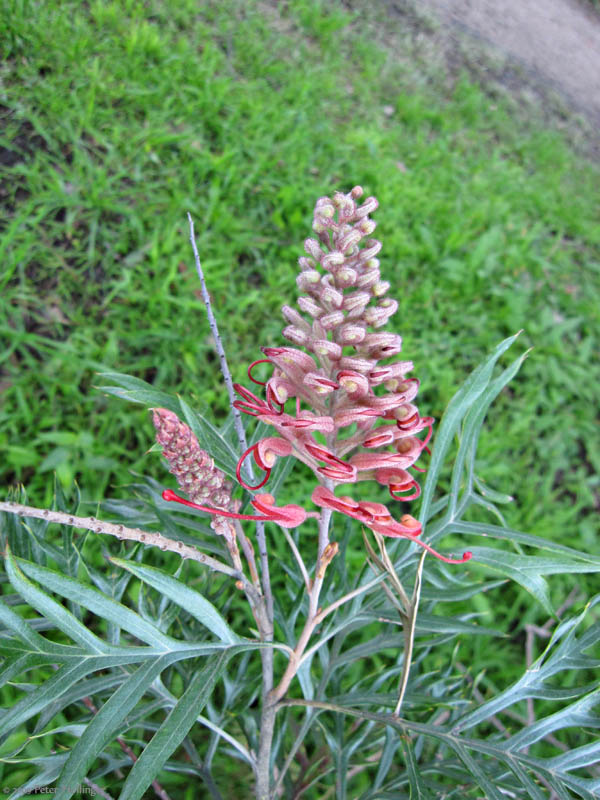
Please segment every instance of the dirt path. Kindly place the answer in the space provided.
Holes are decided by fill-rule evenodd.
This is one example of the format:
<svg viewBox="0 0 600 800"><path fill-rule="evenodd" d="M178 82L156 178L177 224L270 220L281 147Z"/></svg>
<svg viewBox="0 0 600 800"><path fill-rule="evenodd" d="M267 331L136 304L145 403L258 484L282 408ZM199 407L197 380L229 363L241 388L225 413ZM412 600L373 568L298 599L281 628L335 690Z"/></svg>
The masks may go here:
<svg viewBox="0 0 600 800"><path fill-rule="evenodd" d="M532 83L539 83L545 90L554 90L563 96L574 110L585 115L600 133L600 14L577 0L419 0L416 5L422 10L428 9L440 22L446 33L453 37L465 36L490 46L520 67Z"/></svg>

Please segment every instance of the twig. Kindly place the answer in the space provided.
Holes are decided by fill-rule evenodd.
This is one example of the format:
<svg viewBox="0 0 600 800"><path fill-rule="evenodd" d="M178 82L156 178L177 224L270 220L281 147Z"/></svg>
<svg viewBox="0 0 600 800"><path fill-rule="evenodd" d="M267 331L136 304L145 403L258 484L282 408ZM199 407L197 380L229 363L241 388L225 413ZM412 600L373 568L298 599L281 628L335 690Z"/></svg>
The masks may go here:
<svg viewBox="0 0 600 800"><path fill-rule="evenodd" d="M200 282L203 301L205 306L208 320L219 359L220 367L227 390L230 404L234 418L234 424L240 447L242 453L247 450L247 442L240 412L234 405L235 397L232 378L228 365L215 317L213 313L210 299L195 239L193 219L188 211L188 218L190 233L190 242L193 250L196 268ZM264 522L257 522L256 526L262 575L263 589L267 610L267 614L271 624L273 619L273 599L271 590L267 548L264 526ZM246 463L249 476L252 481L254 477L251 461L247 458ZM268 654L264 655L268 659Z"/></svg>
<svg viewBox="0 0 600 800"><path fill-rule="evenodd" d="M311 587L310 580L307 570L301 555L294 541L287 528L282 527L283 532L300 568L304 581L307 592L309 592Z"/></svg>
<svg viewBox="0 0 600 800"><path fill-rule="evenodd" d="M196 268L200 283L203 302L205 306L210 329L213 337L220 364L220 368L226 386L233 415L235 428L241 451L245 452L247 448L247 442L240 412L233 404L235 399L232 376L229 368L211 303L195 239L194 225L190 212L187 213L190 232L190 241L194 255ZM253 477L251 461L247 460L246 464L251 477Z"/></svg>
<svg viewBox="0 0 600 800"><path fill-rule="evenodd" d="M408 624L404 631L405 637L405 648L400 686L398 700L394 712L394 716L398 717L403 701L408 683L412 658L416 625L416 621L420 597L422 581L422 574L426 555L423 551L418 565L415 577L415 582L413 594L411 600L410 612L407 619Z"/></svg>
<svg viewBox="0 0 600 800"><path fill-rule="evenodd" d="M245 587L255 590L244 575L228 565L201 552L195 548L178 541L172 540L159 533L150 532L135 528L129 528L119 524L100 521L94 517L80 517L63 512L27 506L11 502L0 502L0 513L2 511L24 517L43 519L51 523L64 524L98 533L108 534L123 540L132 540L151 546L177 553L181 558L197 561L215 571L220 572L242 581Z"/></svg>

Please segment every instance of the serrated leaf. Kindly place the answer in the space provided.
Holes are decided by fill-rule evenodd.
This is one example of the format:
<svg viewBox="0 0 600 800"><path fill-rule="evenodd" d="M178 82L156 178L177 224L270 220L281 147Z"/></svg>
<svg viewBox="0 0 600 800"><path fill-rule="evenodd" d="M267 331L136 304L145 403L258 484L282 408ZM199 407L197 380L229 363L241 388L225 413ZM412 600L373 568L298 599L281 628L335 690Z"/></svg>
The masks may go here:
<svg viewBox="0 0 600 800"><path fill-rule="evenodd" d="M134 575L170 599L193 616L213 633L222 641L228 644L238 644L242 642L241 638L237 636L214 606L199 593L157 568L143 565L114 557L109 559L118 566Z"/></svg>

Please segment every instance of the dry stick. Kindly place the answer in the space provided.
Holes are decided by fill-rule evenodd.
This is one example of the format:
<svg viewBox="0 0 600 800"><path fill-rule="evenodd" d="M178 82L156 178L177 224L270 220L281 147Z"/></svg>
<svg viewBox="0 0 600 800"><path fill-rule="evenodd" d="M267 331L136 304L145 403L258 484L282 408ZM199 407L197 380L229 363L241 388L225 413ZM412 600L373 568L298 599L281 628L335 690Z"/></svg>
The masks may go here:
<svg viewBox="0 0 600 800"><path fill-rule="evenodd" d="M418 565L415 577L415 582L408 621L408 629L404 631L406 644L404 653L402 673L397 704L394 712L394 716L398 717L407 688L414 646L416 623L422 583L422 575L426 553L427 552L423 552Z"/></svg>
<svg viewBox="0 0 600 800"><path fill-rule="evenodd" d="M215 343L216 350L219 358L220 367L227 390L230 404L234 418L234 425L242 453L248 449L240 412L234 405L235 396L232 379L216 320L213 313L210 299L195 239L193 220L188 211L188 217L190 232L190 242L193 250L196 268L201 286L202 299L205 305L208 321ZM256 526L263 581L263 586L269 619L273 621L273 599L270 587L270 581L268 559L264 526L263 522L257 522ZM247 467L250 478L254 478L251 461L246 460Z"/></svg>
<svg viewBox="0 0 600 800"><path fill-rule="evenodd" d="M269 697L273 687L273 653L269 647L261 651L262 671L262 702L257 779L257 792L260 800L268 800L270 779L269 766L274 724L274 712L269 707ZM221 372L225 382L234 418L234 424L242 454L247 450L247 443L240 413L234 405L235 398L232 379L208 292L195 239L193 219L188 212L188 219L190 231L190 242L193 250L196 268L200 283L203 301L205 305L207 316L219 359ZM259 632L263 640L268 642L273 640L273 598L270 582L270 576L264 522L256 522L256 535L259 552L265 612L265 618L259 626ZM250 479L254 478L251 462L247 460L247 468Z"/></svg>
<svg viewBox="0 0 600 800"><path fill-rule="evenodd" d="M175 552L182 558L196 561L212 569L242 581L246 590L252 592L256 597L256 590L243 574L228 565L201 552L194 547L185 544L179 541L172 540L159 533L150 532L135 528L129 528L119 524L100 521L94 517L80 517L65 512L55 511L28 506L11 502L0 502L0 511L11 513L19 516L42 519L52 523L65 524L73 527L111 535L123 540L132 540L167 551Z"/></svg>

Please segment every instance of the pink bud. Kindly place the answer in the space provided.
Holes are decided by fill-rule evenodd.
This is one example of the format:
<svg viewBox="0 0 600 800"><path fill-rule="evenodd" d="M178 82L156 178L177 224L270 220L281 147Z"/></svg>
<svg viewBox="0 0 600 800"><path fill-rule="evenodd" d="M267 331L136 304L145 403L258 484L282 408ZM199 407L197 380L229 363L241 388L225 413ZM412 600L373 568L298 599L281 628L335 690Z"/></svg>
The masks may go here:
<svg viewBox="0 0 600 800"><path fill-rule="evenodd" d="M298 297L298 305L301 310L314 318L318 318L323 315L324 311L322 307L312 298L305 296Z"/></svg>
<svg viewBox="0 0 600 800"><path fill-rule="evenodd" d="M333 270L334 272L336 267L341 266L344 262L345 258L342 252L337 251L333 251L323 256L321 263L323 268L329 271Z"/></svg>
<svg viewBox="0 0 600 800"><path fill-rule="evenodd" d="M306 270L299 273L296 279L297 286L301 291L305 291L313 293L319 289L320 287L321 274L315 270Z"/></svg>
<svg viewBox="0 0 600 800"><path fill-rule="evenodd" d="M375 239L367 240L366 247L360 251L360 259L363 263L368 261L372 258L378 254L382 247L381 242Z"/></svg>
<svg viewBox="0 0 600 800"><path fill-rule="evenodd" d="M302 316L294 309L289 306L285 305L281 308L281 312L285 320L291 324L299 328L307 333L310 331L310 326Z"/></svg>
<svg viewBox="0 0 600 800"><path fill-rule="evenodd" d="M337 310L324 315L319 318L319 322L322 326L325 331L332 330L337 327L344 322L345 317L342 311Z"/></svg>
<svg viewBox="0 0 600 800"><path fill-rule="evenodd" d="M371 291L375 297L381 297L386 294L390 287L390 283L386 281L380 281L373 285Z"/></svg>
<svg viewBox="0 0 600 800"><path fill-rule="evenodd" d="M337 338L341 345L348 345L357 344L363 341L365 338L366 333L365 326L358 323L349 323L340 327L337 333Z"/></svg>
<svg viewBox="0 0 600 800"><path fill-rule="evenodd" d="M305 345L309 340L309 336L305 332L301 330L296 326L290 325L285 328L282 333L284 337L295 344L300 345Z"/></svg>
<svg viewBox="0 0 600 800"><path fill-rule="evenodd" d="M364 374L366 374L370 372L376 364L375 360L347 356L341 359L340 364L341 368L358 372Z"/></svg>
<svg viewBox="0 0 600 800"><path fill-rule="evenodd" d="M371 268L361 274L357 279L356 283L357 287L362 289L366 289L371 287L378 283L380 279L380 272L378 268Z"/></svg>
<svg viewBox="0 0 600 800"><path fill-rule="evenodd" d="M337 288L347 288L355 285L358 278L358 274L355 269L348 266L344 266L335 272L335 284Z"/></svg>
<svg viewBox="0 0 600 800"><path fill-rule="evenodd" d="M310 356L302 351L287 347L263 347L261 349L264 355L273 362L276 366L285 371L290 366L297 368L305 372L316 369L316 365L314 359Z"/></svg>
<svg viewBox="0 0 600 800"><path fill-rule="evenodd" d="M366 395L369 389L369 383L367 378L359 372L345 369L339 372L336 377L340 385L353 399L359 397Z"/></svg>
<svg viewBox="0 0 600 800"><path fill-rule="evenodd" d="M343 297L343 301L342 306L344 310L351 312L356 312L363 313L362 312L371 299L369 293L362 291L354 292Z"/></svg>
<svg viewBox="0 0 600 800"><path fill-rule="evenodd" d="M372 234L375 230L377 226L376 221L369 219L362 219L357 225L356 227L360 232L363 236Z"/></svg>
<svg viewBox="0 0 600 800"><path fill-rule="evenodd" d="M319 244L317 240L311 238L305 239L304 246L305 252L312 257L319 262L324 253Z"/></svg>
<svg viewBox="0 0 600 800"><path fill-rule="evenodd" d="M305 375L303 380L304 384L319 394L327 394L338 389L339 385L338 384L319 373L311 372Z"/></svg>
<svg viewBox="0 0 600 800"><path fill-rule="evenodd" d="M374 212L378 207L378 200L374 197L370 196L357 208L355 214L355 218L361 219L369 214Z"/></svg>
<svg viewBox="0 0 600 800"><path fill-rule="evenodd" d="M339 344L325 339L322 339L311 342L311 349L320 356L324 356L334 361L338 361L342 355L342 349Z"/></svg>
<svg viewBox="0 0 600 800"><path fill-rule="evenodd" d="M373 386L378 385L393 378L401 378L408 372L412 371L414 367L413 361L401 361L391 365L375 367L369 374L369 380Z"/></svg>
<svg viewBox="0 0 600 800"><path fill-rule="evenodd" d="M350 231L337 241L337 247L343 253L347 253L361 240L362 236L361 231L352 228Z"/></svg>
<svg viewBox="0 0 600 800"><path fill-rule="evenodd" d="M321 288L319 295L319 299L322 303L327 305L334 309L338 309L341 308L344 301L344 295L339 291L333 287L326 285Z"/></svg>

